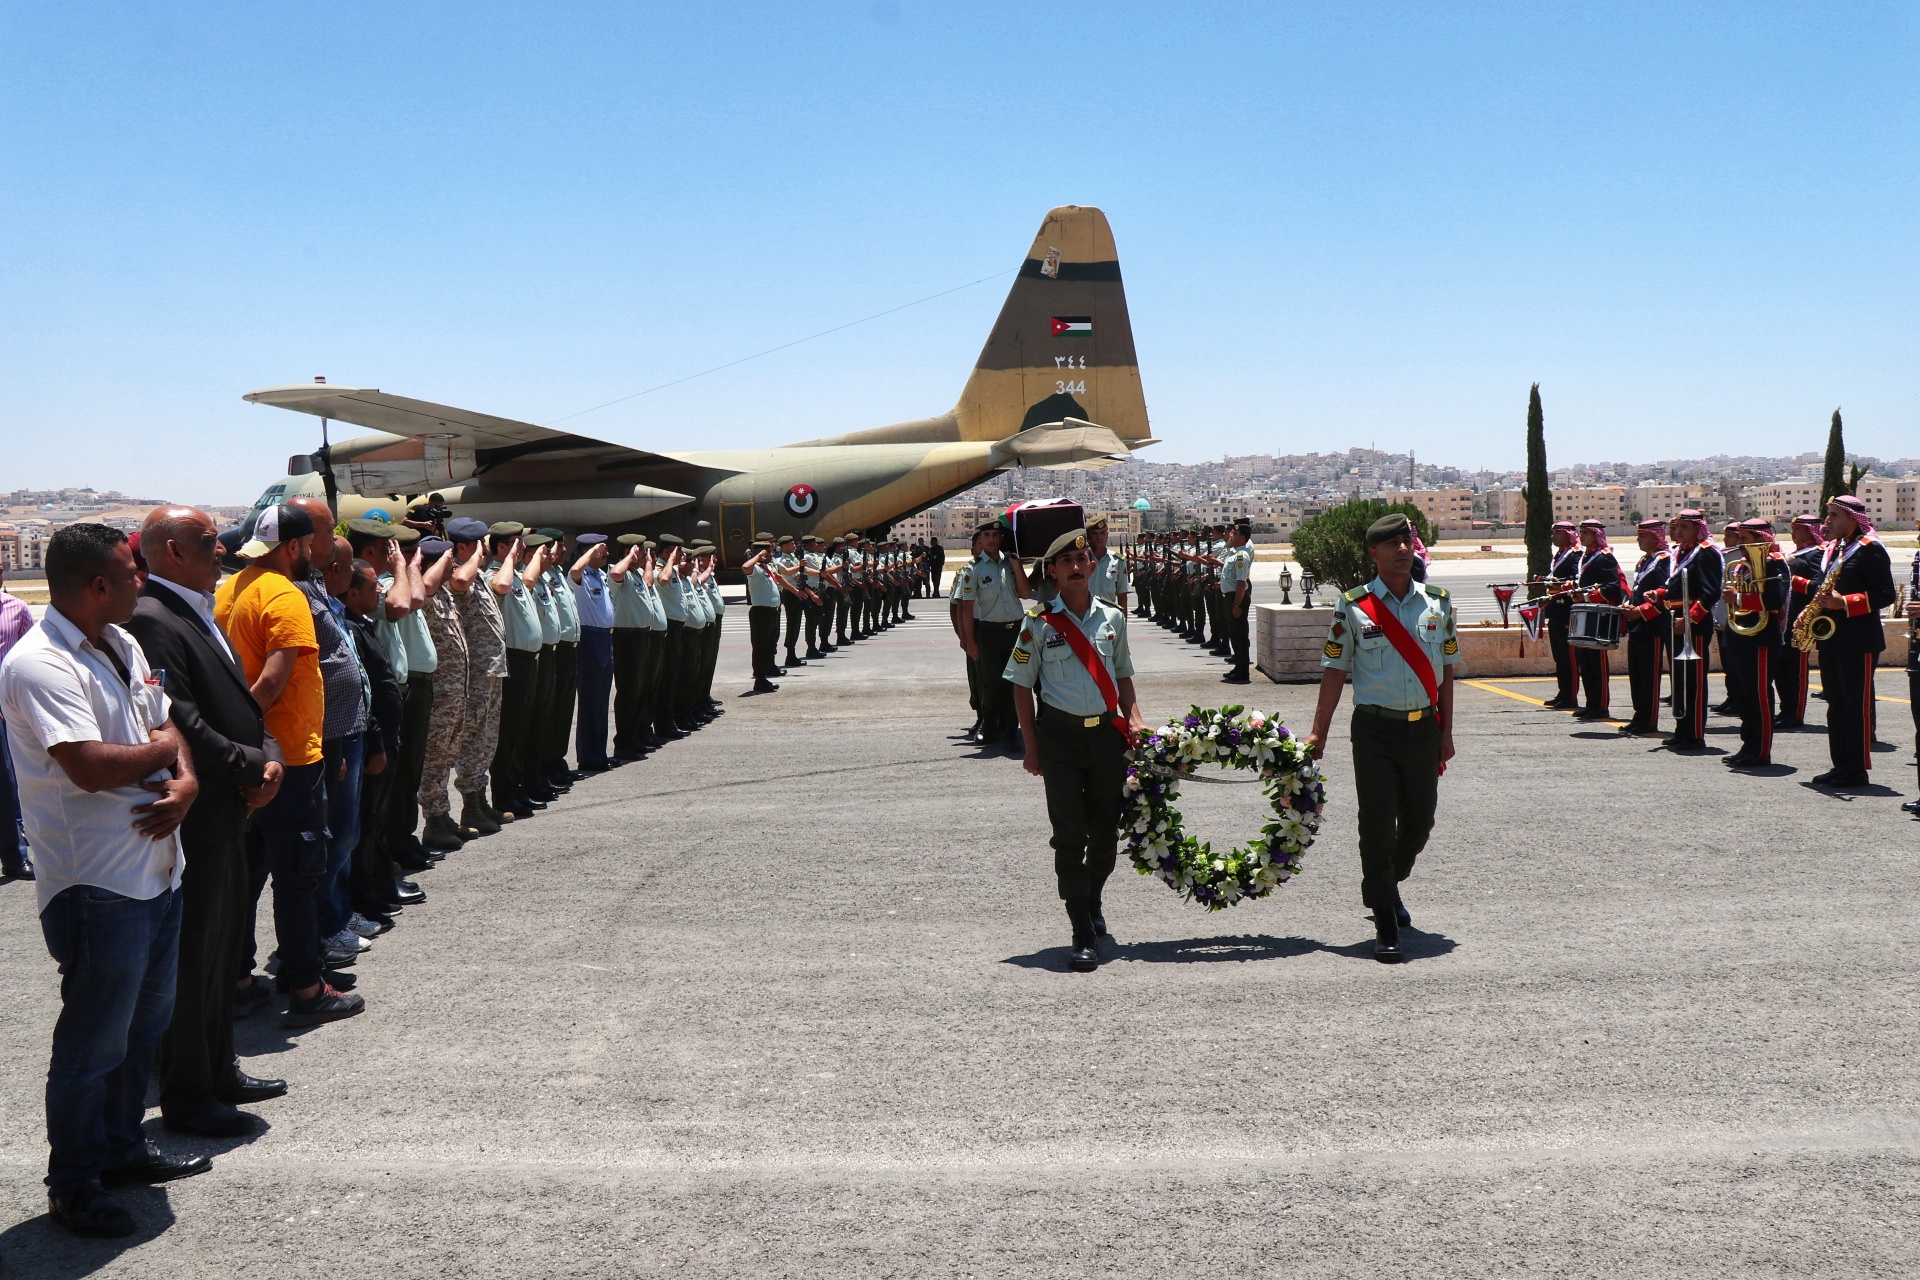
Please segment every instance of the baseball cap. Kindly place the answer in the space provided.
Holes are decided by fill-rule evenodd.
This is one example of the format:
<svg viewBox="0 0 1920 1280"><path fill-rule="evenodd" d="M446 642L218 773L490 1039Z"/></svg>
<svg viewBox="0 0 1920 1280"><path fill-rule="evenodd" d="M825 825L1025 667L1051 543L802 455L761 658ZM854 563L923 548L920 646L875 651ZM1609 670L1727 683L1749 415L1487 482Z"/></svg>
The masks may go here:
<svg viewBox="0 0 1920 1280"><path fill-rule="evenodd" d="M249 540L240 548L239 553L243 558L256 559L269 554L286 540L312 535L315 531L311 516L297 508L282 503L261 509L256 520Z"/></svg>

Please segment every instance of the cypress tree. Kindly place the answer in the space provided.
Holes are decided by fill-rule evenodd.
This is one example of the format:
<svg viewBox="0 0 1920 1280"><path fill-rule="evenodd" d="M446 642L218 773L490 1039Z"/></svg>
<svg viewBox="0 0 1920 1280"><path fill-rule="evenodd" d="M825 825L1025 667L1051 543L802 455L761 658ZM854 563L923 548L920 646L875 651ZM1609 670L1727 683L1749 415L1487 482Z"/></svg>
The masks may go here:
<svg viewBox="0 0 1920 1280"><path fill-rule="evenodd" d="M1525 540L1529 577L1545 576L1550 566L1550 533L1554 519L1544 440L1544 423L1538 383L1534 383L1530 391L1527 422L1527 479L1525 491L1526 509Z"/></svg>
<svg viewBox="0 0 1920 1280"><path fill-rule="evenodd" d="M1840 411L1837 407L1832 416L1824 461L1822 488L1817 511L1823 513L1829 500L1835 496L1849 492L1846 480L1842 420Z"/></svg>

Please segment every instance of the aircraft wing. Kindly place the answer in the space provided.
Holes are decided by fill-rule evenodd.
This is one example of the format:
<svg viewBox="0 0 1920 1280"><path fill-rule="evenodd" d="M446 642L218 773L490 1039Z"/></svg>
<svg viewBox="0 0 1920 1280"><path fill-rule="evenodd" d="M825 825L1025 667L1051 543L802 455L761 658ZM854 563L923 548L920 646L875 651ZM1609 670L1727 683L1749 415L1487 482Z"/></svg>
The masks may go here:
<svg viewBox="0 0 1920 1280"><path fill-rule="evenodd" d="M385 393L379 390L320 384L295 384L256 391L243 396L246 401L297 411L427 443L436 451L471 457L474 475L483 475L502 464L523 458L568 463L593 471L627 470L654 464L674 464L675 458L519 421Z"/></svg>

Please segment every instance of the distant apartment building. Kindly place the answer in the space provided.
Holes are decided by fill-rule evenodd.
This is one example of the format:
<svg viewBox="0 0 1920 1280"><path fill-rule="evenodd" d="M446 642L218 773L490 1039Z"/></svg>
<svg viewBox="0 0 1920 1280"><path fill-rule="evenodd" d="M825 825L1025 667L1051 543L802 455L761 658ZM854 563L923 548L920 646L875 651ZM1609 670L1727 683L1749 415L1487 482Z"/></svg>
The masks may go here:
<svg viewBox="0 0 1920 1280"><path fill-rule="evenodd" d="M1786 481L1756 486L1753 492L1752 505L1756 515L1768 519L1777 532L1784 533L1795 515L1815 512L1821 488L1819 482L1799 481Z"/></svg>
<svg viewBox="0 0 1920 1280"><path fill-rule="evenodd" d="M1474 494L1468 489L1438 489L1434 490L1392 490L1385 495L1388 502L1409 502L1416 506L1436 530L1470 530L1473 524Z"/></svg>
<svg viewBox="0 0 1920 1280"><path fill-rule="evenodd" d="M1915 520L1917 500L1920 496L1920 477L1878 478L1870 476L1862 479L1855 492L1867 508L1869 519L1878 527L1911 526Z"/></svg>
<svg viewBox="0 0 1920 1280"><path fill-rule="evenodd" d="M1699 510L1710 522L1726 515L1726 499L1720 489L1692 484L1660 484L1642 483L1627 491L1629 512L1638 510L1641 520L1670 520L1683 510Z"/></svg>
<svg viewBox="0 0 1920 1280"><path fill-rule="evenodd" d="M1627 525L1630 510L1628 490L1620 485L1570 488L1556 488L1551 491L1556 521L1600 520L1613 527ZM1524 526L1527 516L1527 506L1523 489L1489 490L1483 497L1487 519L1509 527Z"/></svg>
<svg viewBox="0 0 1920 1280"><path fill-rule="evenodd" d="M0 524L0 564L10 571L38 571L43 569L46 545L52 531L49 526L35 522L17 524Z"/></svg>

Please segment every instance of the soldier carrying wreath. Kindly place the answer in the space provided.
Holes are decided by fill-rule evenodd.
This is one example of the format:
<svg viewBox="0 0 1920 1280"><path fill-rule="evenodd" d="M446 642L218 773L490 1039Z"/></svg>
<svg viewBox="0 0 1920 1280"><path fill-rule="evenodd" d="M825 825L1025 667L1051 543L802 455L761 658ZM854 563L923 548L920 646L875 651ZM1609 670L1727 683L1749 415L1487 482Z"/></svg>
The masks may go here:
<svg viewBox="0 0 1920 1280"><path fill-rule="evenodd" d="M1312 729L1306 743L1316 759L1322 755L1333 715L1351 673L1356 701L1351 724L1364 901L1376 923L1375 958L1386 964L1403 960L1398 931L1412 922L1398 892L1433 829L1439 776L1453 754L1453 672L1459 649L1452 603L1445 589L1414 581L1414 532L1406 514L1390 513L1367 529L1366 546L1377 573L1370 583L1345 592L1335 607L1324 652L1322 681Z"/></svg>
<svg viewBox="0 0 1920 1280"><path fill-rule="evenodd" d="M1013 687L1015 709L1026 750L1023 767L1044 779L1058 887L1073 929L1069 967L1078 972L1092 971L1099 964L1098 937L1106 933L1101 899L1103 886L1115 866L1127 754L1134 732L1145 727L1136 703L1125 612L1093 596L1089 583L1095 567L1085 529L1074 529L1053 540L1041 562L1058 593L1048 604L1031 603L1003 673ZM1037 719L1033 690L1041 688Z"/></svg>

